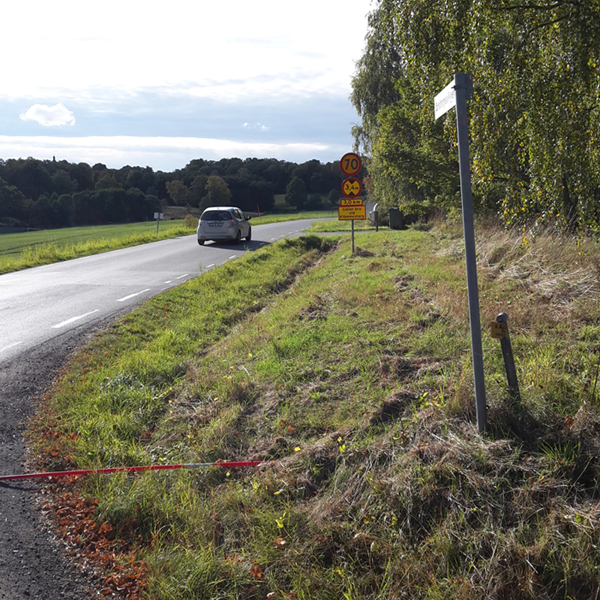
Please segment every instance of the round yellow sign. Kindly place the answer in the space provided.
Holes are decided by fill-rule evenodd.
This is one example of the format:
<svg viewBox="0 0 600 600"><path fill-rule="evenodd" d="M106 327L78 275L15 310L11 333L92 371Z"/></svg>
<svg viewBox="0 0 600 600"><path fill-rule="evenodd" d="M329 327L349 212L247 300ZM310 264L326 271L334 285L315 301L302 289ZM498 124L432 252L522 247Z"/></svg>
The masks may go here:
<svg viewBox="0 0 600 600"><path fill-rule="evenodd" d="M357 197L361 194L362 190L362 183L357 178L353 177L348 177L342 184L342 191L344 195L349 198L353 198Z"/></svg>
<svg viewBox="0 0 600 600"><path fill-rule="evenodd" d="M362 166L360 157L354 153L346 153L342 158L340 162L340 167L342 171L345 175L356 175L360 171Z"/></svg>

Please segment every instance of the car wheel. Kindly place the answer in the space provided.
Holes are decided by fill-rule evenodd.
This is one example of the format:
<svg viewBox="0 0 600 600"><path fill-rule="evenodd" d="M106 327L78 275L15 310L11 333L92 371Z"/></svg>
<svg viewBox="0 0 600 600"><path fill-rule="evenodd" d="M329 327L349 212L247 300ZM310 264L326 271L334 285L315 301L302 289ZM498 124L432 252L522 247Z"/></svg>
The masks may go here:
<svg viewBox="0 0 600 600"><path fill-rule="evenodd" d="M242 231L238 230L235 240L236 245L237 244L240 244L242 239L241 232Z"/></svg>
<svg viewBox="0 0 600 600"><path fill-rule="evenodd" d="M202 240L198 239L198 244L202 246L205 244L205 240Z"/></svg>
<svg viewBox="0 0 600 600"><path fill-rule="evenodd" d="M249 227L248 231L248 235L246 237L246 241L250 242L251 240L252 235L251 227Z"/></svg>

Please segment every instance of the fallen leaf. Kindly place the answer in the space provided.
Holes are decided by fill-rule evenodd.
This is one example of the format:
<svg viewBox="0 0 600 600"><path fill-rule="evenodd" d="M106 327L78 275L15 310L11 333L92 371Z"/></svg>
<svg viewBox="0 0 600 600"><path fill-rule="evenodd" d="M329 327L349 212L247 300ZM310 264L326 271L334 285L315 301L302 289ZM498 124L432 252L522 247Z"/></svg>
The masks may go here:
<svg viewBox="0 0 600 600"><path fill-rule="evenodd" d="M256 563L251 567L250 572L251 576L256 580L262 580L264 572L262 566L257 563Z"/></svg>

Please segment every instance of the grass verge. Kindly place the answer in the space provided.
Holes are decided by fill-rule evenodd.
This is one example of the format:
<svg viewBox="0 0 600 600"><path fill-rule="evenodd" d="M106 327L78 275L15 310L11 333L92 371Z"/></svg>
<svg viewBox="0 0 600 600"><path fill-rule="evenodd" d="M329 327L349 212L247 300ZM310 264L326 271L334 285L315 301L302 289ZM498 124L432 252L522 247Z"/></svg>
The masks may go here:
<svg viewBox="0 0 600 600"><path fill-rule="evenodd" d="M350 232L352 228L352 221L342 220L338 220L337 212L333 215L334 219L326 222L316 222L311 225L310 232L318 233L337 232ZM355 231L360 232L370 231L375 232L376 228L373 222L368 219L354 221L354 227ZM385 226L379 226L378 231L389 231L389 227Z"/></svg>
<svg viewBox="0 0 600 600"><path fill-rule="evenodd" d="M83 227L8 234L0 235L0 273L5 273L109 251L194 233L192 228L186 227L182 221L170 221L161 224L157 234L155 224L149 222L123 225L112 225L92 227Z"/></svg>
<svg viewBox="0 0 600 600"><path fill-rule="evenodd" d="M48 506L69 542L92 550L87 559L106 568L104 597L135 598L395 598L595 598L600 592L600 508L597 482L599 462L600 257L596 243L541 237L531 242L491 229L481 230L478 241L482 322L507 311L521 388L519 400L508 392L498 343L483 331L490 428L483 439L475 431L462 239L458 228L441 224L430 231L383 232L361 235L358 254L350 256L349 240L333 242L310 236L266 247L155 298L108 330L75 357L45 399L28 433L35 453L45 469L246 459L264 460L267 464L253 471L216 469L86 477L47 487Z"/></svg>
<svg viewBox="0 0 600 600"><path fill-rule="evenodd" d="M116 225L109 225L90 227L79 227L8 234L0 235L0 274L119 249L194 233L198 220L192 217L183 221L165 221L160 224L158 234L156 230L156 223L150 222ZM252 224L256 225L303 219L329 218L335 215L330 211L315 211L310 212L273 214L253 218Z"/></svg>

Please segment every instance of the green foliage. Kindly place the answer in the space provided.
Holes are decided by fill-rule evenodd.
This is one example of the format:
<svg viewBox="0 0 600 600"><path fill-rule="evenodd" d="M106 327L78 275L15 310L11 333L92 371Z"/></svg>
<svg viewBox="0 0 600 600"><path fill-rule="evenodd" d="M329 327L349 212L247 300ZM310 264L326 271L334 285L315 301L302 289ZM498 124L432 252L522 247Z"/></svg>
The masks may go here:
<svg viewBox="0 0 600 600"><path fill-rule="evenodd" d="M169 195L176 205L180 205L181 206L186 204L190 198L190 190L182 181L178 180L174 180L166 183L166 187Z"/></svg>
<svg viewBox="0 0 600 600"><path fill-rule="evenodd" d="M339 163L320 163L317 159L298 164L272 159L224 159L217 161L193 160L185 167L172 173L155 172L149 167L144 168L126 166L120 169L109 169L100 163L91 167L84 163L75 164L64 161L41 161L31 158L25 160L19 159L0 160L0 228L55 228L141 221L151 219L153 214L168 205L189 206L197 208L220 204L232 204L247 212L269 213L275 209L275 194L282 194L293 177L299 177L312 197L305 207L314 210L322 208L321 198L333 189L339 189L342 179Z"/></svg>
<svg viewBox="0 0 600 600"><path fill-rule="evenodd" d="M212 175L208 177L206 185L207 195L203 208L207 206L228 205L232 195L226 182L220 177L216 175Z"/></svg>
<svg viewBox="0 0 600 600"><path fill-rule="evenodd" d="M427 0L379 0L370 20L371 28L354 83L353 101L362 117L362 126L354 135L371 156L370 168L375 192L387 205L426 198L443 207L455 205L457 189L454 110L434 123L433 98L459 72L472 73L475 93L470 103L470 126L474 192L478 210L497 212L506 224L547 224L561 228L599 231L600 167L599 121L600 5L597 1L583 2L560 1L548 4L455 0L441 4ZM385 81L392 79L396 85L393 94Z"/></svg>
<svg viewBox="0 0 600 600"><path fill-rule="evenodd" d="M17 187L13 185L9 185L4 179L0 178L0 206L2 207L3 219L7 224L18 225L26 220L27 216L28 203L25 197Z"/></svg>
<svg viewBox="0 0 600 600"><path fill-rule="evenodd" d="M304 180L298 177L294 177L290 182L286 189L285 200L287 204L300 210L304 208L308 201L308 197L307 188Z"/></svg>

